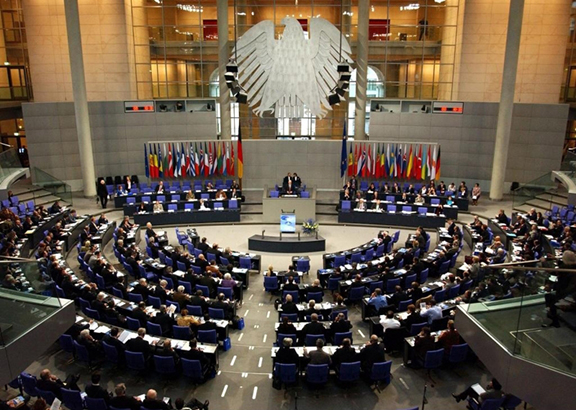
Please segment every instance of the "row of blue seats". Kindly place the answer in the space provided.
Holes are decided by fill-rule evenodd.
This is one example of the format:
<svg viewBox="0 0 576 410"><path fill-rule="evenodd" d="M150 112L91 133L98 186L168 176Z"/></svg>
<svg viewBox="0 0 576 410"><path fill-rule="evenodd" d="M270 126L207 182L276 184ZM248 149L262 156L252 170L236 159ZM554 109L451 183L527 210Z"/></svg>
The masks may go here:
<svg viewBox="0 0 576 410"><path fill-rule="evenodd" d="M25 203L19 203L16 205L11 206L8 200L2 200L2 208L6 208L10 209L13 213L21 218L31 215L35 209L35 205L33 200L30 200Z"/></svg>
<svg viewBox="0 0 576 410"><path fill-rule="evenodd" d="M399 206L391 204L387 204L386 209L387 212L413 212L412 206L407 206L405 205L400 208ZM341 211L352 211L352 201L348 200L341 200ZM417 211L419 215L425 216L429 211L427 207L417 207Z"/></svg>
<svg viewBox="0 0 576 410"><path fill-rule="evenodd" d="M274 190L270 191L270 197L273 198L278 198L280 195L280 191L278 190ZM308 191L300 191L300 197L303 198L310 198L310 192Z"/></svg>
<svg viewBox="0 0 576 410"><path fill-rule="evenodd" d="M187 191L192 189L199 190L207 189L208 183L212 184L213 189L230 189L233 183L233 180L207 180L205 181L183 181L181 185L180 181L164 182L163 184L167 190ZM131 194L150 192L154 191L159 184L159 182L151 182L149 186L147 183L133 184L129 192ZM118 187L121 186L123 190L126 190L126 185L122 183L123 184L111 185L106 185L109 194L115 193Z"/></svg>
<svg viewBox="0 0 576 410"><path fill-rule="evenodd" d="M18 196L12 196L11 198L3 200L1 202L3 208L17 207L19 204L20 203L19 200Z"/></svg>

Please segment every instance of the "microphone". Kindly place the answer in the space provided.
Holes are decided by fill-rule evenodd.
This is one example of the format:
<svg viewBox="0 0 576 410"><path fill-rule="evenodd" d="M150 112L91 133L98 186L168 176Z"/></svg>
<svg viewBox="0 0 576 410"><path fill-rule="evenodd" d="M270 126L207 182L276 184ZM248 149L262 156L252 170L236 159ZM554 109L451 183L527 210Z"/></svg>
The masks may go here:
<svg viewBox="0 0 576 410"><path fill-rule="evenodd" d="M262 230L262 240L264 238L265 230Z"/></svg>

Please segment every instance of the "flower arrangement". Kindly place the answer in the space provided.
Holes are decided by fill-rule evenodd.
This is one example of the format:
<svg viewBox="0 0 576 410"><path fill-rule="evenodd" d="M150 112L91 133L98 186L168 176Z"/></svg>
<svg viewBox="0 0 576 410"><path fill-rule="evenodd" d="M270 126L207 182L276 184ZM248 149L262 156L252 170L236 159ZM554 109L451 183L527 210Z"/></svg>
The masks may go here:
<svg viewBox="0 0 576 410"><path fill-rule="evenodd" d="M303 233L308 234L312 234L318 231L319 231L319 224L315 221L312 219L307 219L302 225L302 229Z"/></svg>

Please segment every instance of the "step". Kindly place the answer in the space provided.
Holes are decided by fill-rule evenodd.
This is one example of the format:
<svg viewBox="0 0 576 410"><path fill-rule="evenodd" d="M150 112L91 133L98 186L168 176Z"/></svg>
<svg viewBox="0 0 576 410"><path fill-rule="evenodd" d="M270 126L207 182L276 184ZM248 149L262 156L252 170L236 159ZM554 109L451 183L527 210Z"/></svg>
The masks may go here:
<svg viewBox="0 0 576 410"><path fill-rule="evenodd" d="M546 209L544 209L536 208L533 206L524 204L513 208L513 210L518 212L525 213L529 212L532 208L535 208L536 210L542 212L543 214Z"/></svg>
<svg viewBox="0 0 576 410"><path fill-rule="evenodd" d="M567 204L567 197L564 197L553 194L542 194L535 197L535 199L537 199L549 202L553 204L554 205L566 206Z"/></svg>
<svg viewBox="0 0 576 410"><path fill-rule="evenodd" d="M550 210L553 206L547 201L535 198L535 199L530 200L525 202L525 205L529 205L534 207L536 208L540 208L546 210Z"/></svg>

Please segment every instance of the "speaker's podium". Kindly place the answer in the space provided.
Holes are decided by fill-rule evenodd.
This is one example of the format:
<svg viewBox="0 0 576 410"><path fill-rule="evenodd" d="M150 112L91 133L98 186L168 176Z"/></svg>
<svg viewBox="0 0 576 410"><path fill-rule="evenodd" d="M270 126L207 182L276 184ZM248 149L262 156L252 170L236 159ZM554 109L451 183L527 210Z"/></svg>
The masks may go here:
<svg viewBox="0 0 576 410"><path fill-rule="evenodd" d="M248 249L258 251L298 254L312 252L320 252L325 250L325 239L319 236L317 232L312 235L302 235L301 232L297 232L296 221L296 215L292 212L283 212L279 215L280 223L280 233L276 236L266 236L264 231L259 235L254 235L249 238Z"/></svg>
<svg viewBox="0 0 576 410"><path fill-rule="evenodd" d="M277 191L269 189L265 186L263 196L263 223L278 223L280 214L291 211L296 214L296 223L302 223L309 219L315 220L316 202L316 188L308 188L305 194L301 192L297 195L280 195L273 197L271 196L273 191L277 193Z"/></svg>

